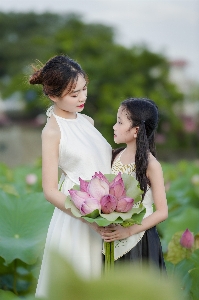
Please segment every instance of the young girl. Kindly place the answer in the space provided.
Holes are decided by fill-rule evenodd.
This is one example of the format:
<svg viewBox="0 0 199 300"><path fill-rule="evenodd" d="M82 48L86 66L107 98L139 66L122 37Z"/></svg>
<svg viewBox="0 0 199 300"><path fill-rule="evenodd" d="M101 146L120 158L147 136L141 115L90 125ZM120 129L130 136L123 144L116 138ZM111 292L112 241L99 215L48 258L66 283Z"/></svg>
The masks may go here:
<svg viewBox="0 0 199 300"><path fill-rule="evenodd" d="M49 267L49 253L52 249L62 254L74 267L83 277L95 276L101 273L101 255L102 241L98 226L76 218L72 216L71 212L65 208L65 201L68 190L72 188L74 184L79 184L79 177L85 180L90 180L95 172L111 173L111 159L112 151L111 147L99 132L93 125L93 120L89 117L79 112L83 111L87 96L87 76L78 63L66 56L62 55L51 58L41 69L35 71L30 80L30 84L42 84L45 95L53 102L53 106L47 111L48 118L47 123L42 132L42 181L45 198L55 206L55 208L48 231L45 249L36 293L37 296L47 296ZM58 186L58 166L62 171L62 175Z"/></svg>
<svg viewBox="0 0 199 300"><path fill-rule="evenodd" d="M148 99L136 98L131 98L122 102L118 110L117 118L117 122L114 126L114 140L116 144L125 143L127 148L120 148L115 151L113 156L112 173L117 174L120 172L129 174L135 177L139 182L140 186L143 191L143 204L146 208L146 213L141 225L135 225L128 227L123 227L118 225L113 227L106 227L102 233L102 238L107 242L115 241L115 260L122 261L135 261L138 263L147 262L157 266L161 269L165 269L161 246L158 234L155 225L163 221L167 218L168 214L167 202L165 193L164 182L161 165L155 157L155 146L154 139L155 133L158 123L158 109L154 102ZM153 202L155 205L155 210L153 213Z"/></svg>

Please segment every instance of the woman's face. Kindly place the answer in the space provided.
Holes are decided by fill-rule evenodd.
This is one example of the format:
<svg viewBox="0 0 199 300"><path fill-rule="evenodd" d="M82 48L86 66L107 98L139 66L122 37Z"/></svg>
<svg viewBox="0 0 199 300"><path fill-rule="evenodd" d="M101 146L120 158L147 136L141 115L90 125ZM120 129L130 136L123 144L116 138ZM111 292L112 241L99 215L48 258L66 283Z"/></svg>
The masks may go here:
<svg viewBox="0 0 199 300"><path fill-rule="evenodd" d="M87 96L87 83L84 77L80 75L79 75L76 83L72 89L68 94L68 92L67 87L62 93L61 97L50 97L53 102L55 102L56 106L60 109L71 113L81 112L84 108Z"/></svg>

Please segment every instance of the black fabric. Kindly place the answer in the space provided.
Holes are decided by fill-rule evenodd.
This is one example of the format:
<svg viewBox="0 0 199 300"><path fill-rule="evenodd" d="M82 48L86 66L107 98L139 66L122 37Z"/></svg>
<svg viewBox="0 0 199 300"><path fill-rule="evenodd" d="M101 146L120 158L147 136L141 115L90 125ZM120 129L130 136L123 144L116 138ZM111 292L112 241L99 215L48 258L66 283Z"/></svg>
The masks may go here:
<svg viewBox="0 0 199 300"><path fill-rule="evenodd" d="M159 236L156 227L153 227L153 228L146 230L144 235L143 237L134 248L133 248L126 254L114 262L116 266L121 263L134 263L142 265L142 264L146 264L153 267L157 267L160 271L166 272L166 269L163 256L162 249Z"/></svg>

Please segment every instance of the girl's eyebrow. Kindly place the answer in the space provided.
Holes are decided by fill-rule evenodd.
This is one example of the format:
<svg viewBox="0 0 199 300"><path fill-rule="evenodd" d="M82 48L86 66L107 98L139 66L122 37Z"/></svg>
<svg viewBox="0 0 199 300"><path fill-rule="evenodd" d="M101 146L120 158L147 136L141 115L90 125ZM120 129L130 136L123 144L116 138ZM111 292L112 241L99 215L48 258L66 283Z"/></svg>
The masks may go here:
<svg viewBox="0 0 199 300"><path fill-rule="evenodd" d="M81 89L78 90L74 91L76 90L72 90L71 93L76 93L80 91ZM87 87L87 82L83 87L83 89L86 85Z"/></svg>

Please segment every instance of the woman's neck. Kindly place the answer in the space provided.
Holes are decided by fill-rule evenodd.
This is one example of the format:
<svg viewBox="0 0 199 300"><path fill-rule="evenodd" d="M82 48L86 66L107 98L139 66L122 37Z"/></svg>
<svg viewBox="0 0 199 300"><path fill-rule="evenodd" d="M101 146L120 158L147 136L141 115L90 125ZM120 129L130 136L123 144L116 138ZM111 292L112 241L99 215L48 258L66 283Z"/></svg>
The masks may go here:
<svg viewBox="0 0 199 300"><path fill-rule="evenodd" d="M68 119L76 119L77 117L77 116L76 112L70 112L60 109L55 103L53 110L56 115L63 118Z"/></svg>

